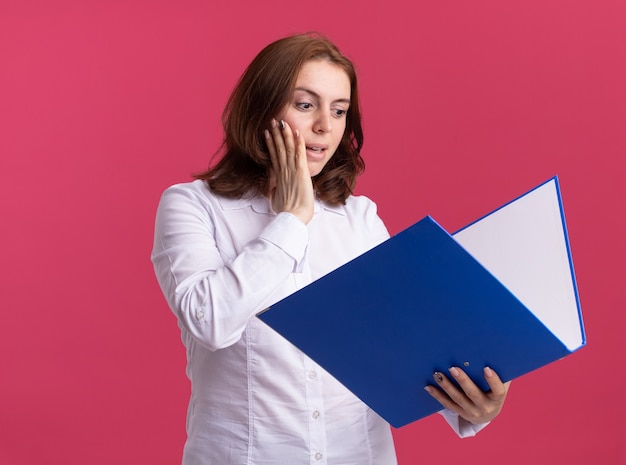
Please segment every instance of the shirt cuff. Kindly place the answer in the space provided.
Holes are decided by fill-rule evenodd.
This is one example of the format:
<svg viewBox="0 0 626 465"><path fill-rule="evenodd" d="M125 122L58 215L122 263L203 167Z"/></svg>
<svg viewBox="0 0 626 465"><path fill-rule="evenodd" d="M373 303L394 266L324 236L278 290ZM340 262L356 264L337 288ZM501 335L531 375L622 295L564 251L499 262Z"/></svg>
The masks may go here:
<svg viewBox="0 0 626 465"><path fill-rule="evenodd" d="M294 215L286 212L281 212L275 218L261 233L260 238L273 244L279 248L292 258L293 258L295 263L293 272L302 272L303 264L309 240L308 230L305 224Z"/></svg>
<svg viewBox="0 0 626 465"><path fill-rule="evenodd" d="M473 424L460 417L458 414L447 409L437 412L442 415L448 423L454 430L460 438L472 437L489 424L490 423Z"/></svg>

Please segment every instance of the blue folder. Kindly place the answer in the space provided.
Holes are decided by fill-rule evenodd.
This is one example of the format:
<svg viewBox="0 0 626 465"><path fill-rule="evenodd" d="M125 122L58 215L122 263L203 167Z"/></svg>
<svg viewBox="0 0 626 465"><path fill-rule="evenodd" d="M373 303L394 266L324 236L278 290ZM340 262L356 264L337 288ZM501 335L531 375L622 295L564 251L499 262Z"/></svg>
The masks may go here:
<svg viewBox="0 0 626 465"><path fill-rule="evenodd" d="M400 427L438 411L442 408L422 387L433 383L432 374L456 366L463 368L482 389L488 389L483 373L484 366L492 367L505 382L565 356L585 345L585 335L558 180L554 177L451 236L430 215L381 244L265 310L257 316L314 360L393 426Z"/></svg>

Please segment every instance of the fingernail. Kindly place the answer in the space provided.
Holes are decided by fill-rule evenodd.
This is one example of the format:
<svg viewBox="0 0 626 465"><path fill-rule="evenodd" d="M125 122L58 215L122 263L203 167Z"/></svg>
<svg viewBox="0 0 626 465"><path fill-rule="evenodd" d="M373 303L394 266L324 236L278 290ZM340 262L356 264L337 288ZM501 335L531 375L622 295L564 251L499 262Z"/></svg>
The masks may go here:
<svg viewBox="0 0 626 465"><path fill-rule="evenodd" d="M439 382L442 382L443 380L443 375L439 372L435 372L433 375L435 379Z"/></svg>
<svg viewBox="0 0 626 465"><path fill-rule="evenodd" d="M432 393L432 388L430 386L426 386L425 385L424 390L430 394Z"/></svg>
<svg viewBox="0 0 626 465"><path fill-rule="evenodd" d="M295 132L295 136L297 140L300 136L299 130L296 129Z"/></svg>
<svg viewBox="0 0 626 465"><path fill-rule="evenodd" d="M280 124L280 128L283 130L285 129L285 125L284 120L281 119L279 123Z"/></svg>
<svg viewBox="0 0 626 465"><path fill-rule="evenodd" d="M270 138L270 134L268 130L266 130L268 129L264 130L264 135L266 139L269 139Z"/></svg>
<svg viewBox="0 0 626 465"><path fill-rule="evenodd" d="M451 374L455 377L458 377L460 375L460 371L456 368L455 367L451 367L449 370Z"/></svg>
<svg viewBox="0 0 626 465"><path fill-rule="evenodd" d="M276 128L278 124L276 120L274 119L272 119L271 122L271 126L272 128Z"/></svg>
<svg viewBox="0 0 626 465"><path fill-rule="evenodd" d="M494 374L490 367L485 367L484 369L484 373L486 377L490 378L493 377Z"/></svg>

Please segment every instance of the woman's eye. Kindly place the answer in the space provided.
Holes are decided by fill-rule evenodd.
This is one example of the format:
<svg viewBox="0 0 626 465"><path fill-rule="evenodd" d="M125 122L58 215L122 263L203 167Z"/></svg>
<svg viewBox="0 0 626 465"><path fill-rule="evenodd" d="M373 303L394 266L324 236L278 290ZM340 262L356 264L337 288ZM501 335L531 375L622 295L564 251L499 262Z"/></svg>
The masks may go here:
<svg viewBox="0 0 626 465"><path fill-rule="evenodd" d="M307 102L300 102L295 105L301 109L310 109L312 106L312 104Z"/></svg>
<svg viewBox="0 0 626 465"><path fill-rule="evenodd" d="M341 109L335 109L334 112L337 117L341 117L344 116L347 112L347 110Z"/></svg>

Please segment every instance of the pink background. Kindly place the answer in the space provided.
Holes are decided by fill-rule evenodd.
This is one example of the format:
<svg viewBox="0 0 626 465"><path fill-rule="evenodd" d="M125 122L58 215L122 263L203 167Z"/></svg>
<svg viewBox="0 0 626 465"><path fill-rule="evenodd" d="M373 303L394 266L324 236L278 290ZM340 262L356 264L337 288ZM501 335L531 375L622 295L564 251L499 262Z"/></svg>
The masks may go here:
<svg viewBox="0 0 626 465"><path fill-rule="evenodd" d="M265 43L295 31L318 30L334 39L359 67L364 111L366 172L357 190L375 199L392 234L428 214L452 231L557 173L560 178L589 345L578 353L516 380L502 415L475 439L458 440L439 417L431 417L394 432L401 464L430 463L480 464L506 459L506 463L624 464L625 373L624 312L626 103L626 3L620 0L433 1L357 1L275 2L208 0L53 1L3 1L0 6L0 238L2 246L0 290L0 464L179 464L189 387L184 374L184 353L176 323L158 290L149 259L155 208L162 190L204 168L221 140L220 115L227 95L246 65Z"/></svg>

